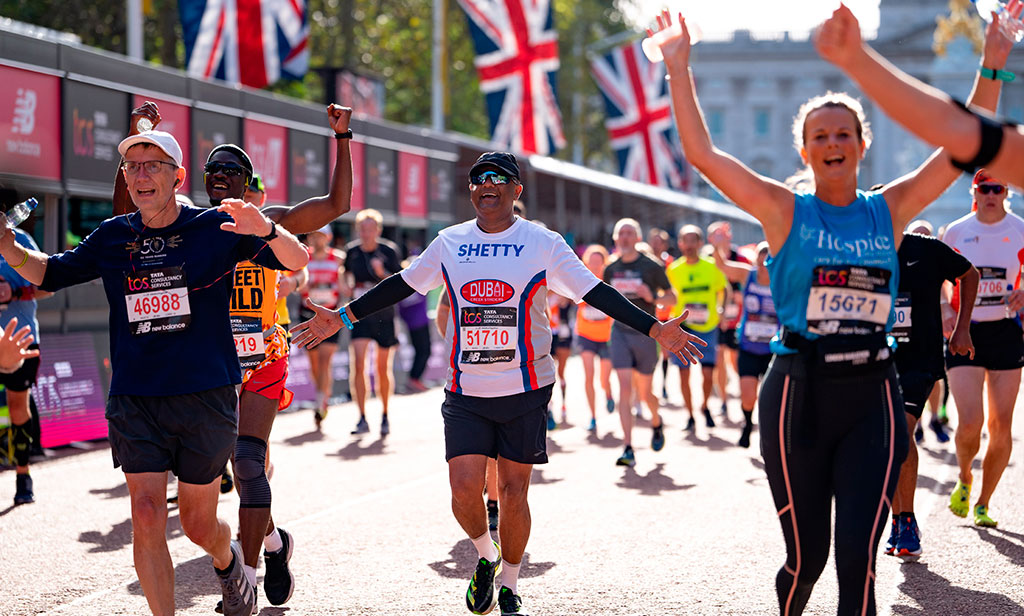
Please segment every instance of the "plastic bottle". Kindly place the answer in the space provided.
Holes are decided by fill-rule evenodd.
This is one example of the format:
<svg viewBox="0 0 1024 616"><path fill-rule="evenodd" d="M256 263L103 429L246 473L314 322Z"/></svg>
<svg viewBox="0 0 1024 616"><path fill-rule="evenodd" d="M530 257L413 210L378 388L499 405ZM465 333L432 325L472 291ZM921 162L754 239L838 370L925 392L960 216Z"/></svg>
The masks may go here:
<svg viewBox="0 0 1024 616"><path fill-rule="evenodd" d="M683 32L681 26L678 22L674 22L670 27L659 31L655 32L653 36L645 38L641 43L644 54L650 62L655 63L663 61L663 56L660 47L663 42L670 37L679 35ZM691 46L697 44L702 38L702 30L695 22L687 21L687 29L689 33Z"/></svg>
<svg viewBox="0 0 1024 616"><path fill-rule="evenodd" d="M16 227L29 218L29 217L38 204L36 199L32 197L12 207L6 214L0 213L3 218L2 221L8 229Z"/></svg>
<svg viewBox="0 0 1024 616"><path fill-rule="evenodd" d="M1011 41L1020 42L1024 36L1024 23L1021 18L1024 11L1024 2L1020 0L1010 0L1004 4L1001 0L972 0L981 17L987 22L991 22L993 12L1000 15L1000 29L1004 36Z"/></svg>

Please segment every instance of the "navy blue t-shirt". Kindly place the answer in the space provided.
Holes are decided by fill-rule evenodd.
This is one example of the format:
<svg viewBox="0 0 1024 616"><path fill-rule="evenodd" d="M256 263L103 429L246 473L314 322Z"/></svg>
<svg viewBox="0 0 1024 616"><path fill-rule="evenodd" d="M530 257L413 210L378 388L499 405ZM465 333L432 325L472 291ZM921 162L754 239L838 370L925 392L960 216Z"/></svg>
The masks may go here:
<svg viewBox="0 0 1024 616"><path fill-rule="evenodd" d="M41 289L52 291L101 277L110 308L111 353L113 374L110 395L166 396L197 392L241 382L241 373L229 319L229 300L234 287L231 273L238 262L249 260L272 269L285 269L264 242L255 237L236 234L219 229L221 224L233 220L226 214L210 209L185 206L173 224L159 229L144 229L138 212L106 220L74 249L49 257Z"/></svg>

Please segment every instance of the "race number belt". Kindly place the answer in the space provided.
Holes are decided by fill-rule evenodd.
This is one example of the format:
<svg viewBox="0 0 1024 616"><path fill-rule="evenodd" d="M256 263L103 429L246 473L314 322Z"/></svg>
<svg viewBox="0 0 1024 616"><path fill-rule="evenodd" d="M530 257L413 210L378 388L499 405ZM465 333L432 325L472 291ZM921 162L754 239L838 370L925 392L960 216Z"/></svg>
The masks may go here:
<svg viewBox="0 0 1024 616"><path fill-rule="evenodd" d="M982 266L978 267L981 277L977 297L976 306L983 306L1000 305L1004 303L1009 290L1010 285L1006 282L1006 268Z"/></svg>
<svg viewBox="0 0 1024 616"><path fill-rule="evenodd" d="M891 271L876 267L844 265L814 267L806 311L807 328L809 332L821 335L861 335L884 330L893 304L889 289Z"/></svg>
<svg viewBox="0 0 1024 616"><path fill-rule="evenodd" d="M749 341L755 343L769 343L779 330L779 324L776 316L767 314L754 314L748 313L746 322L743 327L743 337Z"/></svg>
<svg viewBox="0 0 1024 616"><path fill-rule="evenodd" d="M703 325L708 322L710 314L709 307L707 304L699 303L687 303L684 307L689 313L685 323L691 325Z"/></svg>
<svg viewBox="0 0 1024 616"><path fill-rule="evenodd" d="M492 307L479 306L460 309L459 330L461 352L460 363L467 364L488 364L514 361L518 336L517 307Z"/></svg>
<svg viewBox="0 0 1024 616"><path fill-rule="evenodd" d="M183 331L190 325L190 310L186 278L182 267L167 267L151 269L125 275L124 287L128 321L132 335L142 335L151 333Z"/></svg>
<svg viewBox="0 0 1024 616"><path fill-rule="evenodd" d="M261 318L236 315L231 315L230 319L235 345L241 368L247 370L256 367L266 358L266 350ZM272 329L267 331L272 333Z"/></svg>
<svg viewBox="0 0 1024 616"><path fill-rule="evenodd" d="M909 342L912 328L912 313L911 298L908 293L901 293L896 298L894 314L895 318L892 333L898 343L904 344Z"/></svg>

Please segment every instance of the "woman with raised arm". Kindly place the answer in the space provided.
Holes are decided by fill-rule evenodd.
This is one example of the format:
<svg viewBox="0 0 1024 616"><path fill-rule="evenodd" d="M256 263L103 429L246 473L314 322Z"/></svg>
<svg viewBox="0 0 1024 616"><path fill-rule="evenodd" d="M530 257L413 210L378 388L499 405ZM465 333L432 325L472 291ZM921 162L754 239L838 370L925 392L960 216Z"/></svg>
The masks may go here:
<svg viewBox="0 0 1024 616"><path fill-rule="evenodd" d="M776 356L763 383L759 408L762 453L787 548L787 560L776 576L781 614L801 614L828 557L833 493L836 501L835 534L839 595L838 614L874 614L874 564L878 541L887 524L887 512L907 446L906 426L889 340L898 275L897 251L901 229L955 180L958 173L943 151L936 152L914 171L887 184L880 192L858 191L858 166L870 143L870 131L859 102L844 94L831 93L811 99L800 108L794 124L795 146L808 168L809 190L796 192L779 182L756 173L712 144L697 101L689 69L690 37L680 15L680 27L662 42L678 131L687 160L734 203L760 220L770 249L770 287L783 330L771 343ZM974 102L993 108L998 96L997 82L975 83ZM990 43L986 45L986 66L1002 67L1009 50ZM672 27L667 12L657 19L662 29Z"/></svg>

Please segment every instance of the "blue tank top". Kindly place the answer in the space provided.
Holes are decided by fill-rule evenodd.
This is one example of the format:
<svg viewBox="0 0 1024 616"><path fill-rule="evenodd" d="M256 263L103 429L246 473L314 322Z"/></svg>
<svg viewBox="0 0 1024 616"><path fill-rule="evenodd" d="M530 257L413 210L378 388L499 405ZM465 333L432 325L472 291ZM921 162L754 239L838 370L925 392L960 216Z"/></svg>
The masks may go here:
<svg viewBox="0 0 1024 616"><path fill-rule="evenodd" d="M766 355L771 353L769 342L779 331L779 323L774 302L769 287L757 282L757 270L752 270L744 286L742 303L744 312L737 333L740 349L747 352L759 355Z"/></svg>
<svg viewBox="0 0 1024 616"><path fill-rule="evenodd" d="M785 245L766 262L771 275L770 286L780 322L787 329L810 339L828 335L862 335L891 330L894 320L893 308L897 294L899 268L890 210L882 195L877 192L858 191L856 201L845 207L831 205L810 194L795 194L793 224ZM774 353L791 353L776 337L770 345Z"/></svg>

